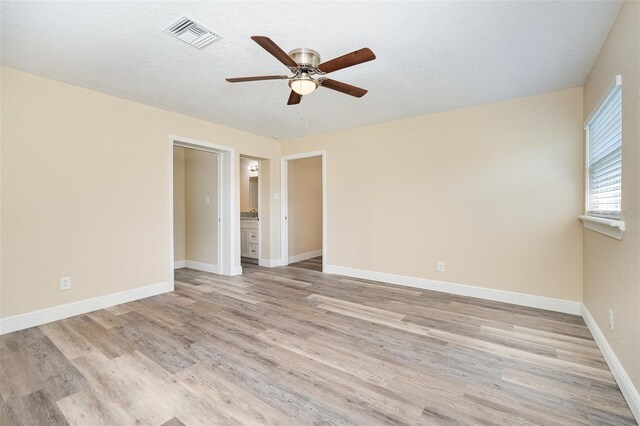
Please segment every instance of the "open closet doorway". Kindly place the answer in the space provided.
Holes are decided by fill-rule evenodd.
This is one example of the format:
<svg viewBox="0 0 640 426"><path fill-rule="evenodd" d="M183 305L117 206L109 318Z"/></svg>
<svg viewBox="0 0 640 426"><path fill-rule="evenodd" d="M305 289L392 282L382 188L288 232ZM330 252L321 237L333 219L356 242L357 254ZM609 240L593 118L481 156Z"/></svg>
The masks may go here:
<svg viewBox="0 0 640 426"><path fill-rule="evenodd" d="M169 184L170 241L171 277L173 282L176 269L189 268L200 271L225 275L237 275L242 273L236 235L237 215L235 200L236 176L235 149L224 146L177 136L169 135Z"/></svg>
<svg viewBox="0 0 640 426"><path fill-rule="evenodd" d="M282 200L283 204L282 239L283 264L300 268L318 271L323 271L326 259L326 196L325 155L324 151L319 151L283 157L282 162Z"/></svg>
<svg viewBox="0 0 640 426"><path fill-rule="evenodd" d="M173 191L174 201L173 205L174 221L174 269L187 268L200 271L220 274L221 255L222 251L221 245L220 200L220 159L218 153L179 146L174 146L173 153Z"/></svg>

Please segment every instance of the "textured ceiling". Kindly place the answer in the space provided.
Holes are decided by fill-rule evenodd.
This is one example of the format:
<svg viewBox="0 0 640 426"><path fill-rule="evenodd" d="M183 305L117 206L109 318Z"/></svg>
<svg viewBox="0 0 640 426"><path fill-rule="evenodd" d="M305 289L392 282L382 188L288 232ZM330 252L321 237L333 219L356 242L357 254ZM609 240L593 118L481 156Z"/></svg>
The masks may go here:
<svg viewBox="0 0 640 426"><path fill-rule="evenodd" d="M618 2L558 1L384 2L1 2L2 65L266 136L287 138L377 123L582 85L622 4ZM326 89L316 91L299 106L285 106L289 93L286 80L231 84L224 81L225 77L268 74L287 74L287 69L250 39L251 35L268 35L286 51L302 46L318 50L324 61L362 47L369 47L377 54L377 60L330 74L332 78L369 89L367 96L358 99ZM225 37L201 51L163 33L163 28L184 13ZM308 130L300 114L307 108Z"/></svg>

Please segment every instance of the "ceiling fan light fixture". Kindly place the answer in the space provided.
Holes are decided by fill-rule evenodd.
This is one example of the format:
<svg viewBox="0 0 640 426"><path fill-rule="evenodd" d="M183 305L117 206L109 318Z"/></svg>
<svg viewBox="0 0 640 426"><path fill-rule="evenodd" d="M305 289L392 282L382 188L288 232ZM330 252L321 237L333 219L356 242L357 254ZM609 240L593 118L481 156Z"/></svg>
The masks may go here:
<svg viewBox="0 0 640 426"><path fill-rule="evenodd" d="M375 54L368 48L363 48L321 63L320 55L316 51L306 48L298 48L287 53L268 37L264 36L254 36L250 38L290 70L293 76L281 75L267 75L247 77L229 78L225 79L231 83L270 80L287 80L291 91L286 105L299 105L303 96L311 94L321 86L325 88L359 98L366 94L367 90L324 77L326 74L376 59ZM315 79L311 76L317 74L319 78Z"/></svg>
<svg viewBox="0 0 640 426"><path fill-rule="evenodd" d="M315 79L311 78L307 72L301 72L299 75L289 81L289 85L292 90L297 93L303 96L308 95L317 89L318 83Z"/></svg>

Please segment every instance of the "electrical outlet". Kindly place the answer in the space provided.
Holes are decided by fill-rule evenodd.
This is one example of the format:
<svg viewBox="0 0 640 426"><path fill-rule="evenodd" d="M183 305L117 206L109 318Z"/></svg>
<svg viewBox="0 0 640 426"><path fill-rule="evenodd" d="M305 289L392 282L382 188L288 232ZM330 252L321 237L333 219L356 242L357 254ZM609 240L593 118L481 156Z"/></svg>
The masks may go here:
<svg viewBox="0 0 640 426"><path fill-rule="evenodd" d="M60 289L62 290L66 290L71 288L71 277L61 277L60 280Z"/></svg>
<svg viewBox="0 0 640 426"><path fill-rule="evenodd" d="M445 270L445 262L443 261L438 261L437 264L437 271L440 272L444 272Z"/></svg>
<svg viewBox="0 0 640 426"><path fill-rule="evenodd" d="M608 321L610 329L611 330L615 329L614 328L614 320L613 311L610 309L608 312Z"/></svg>

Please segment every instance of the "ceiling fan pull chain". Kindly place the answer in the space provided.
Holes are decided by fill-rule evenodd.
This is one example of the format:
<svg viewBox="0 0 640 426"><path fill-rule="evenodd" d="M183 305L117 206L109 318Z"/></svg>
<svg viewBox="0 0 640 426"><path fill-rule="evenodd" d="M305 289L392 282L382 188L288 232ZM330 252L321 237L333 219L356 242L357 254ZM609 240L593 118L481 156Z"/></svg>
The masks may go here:
<svg viewBox="0 0 640 426"><path fill-rule="evenodd" d="M308 97L304 97L303 100L304 100L305 108L305 130L308 130L308 99L305 99Z"/></svg>

